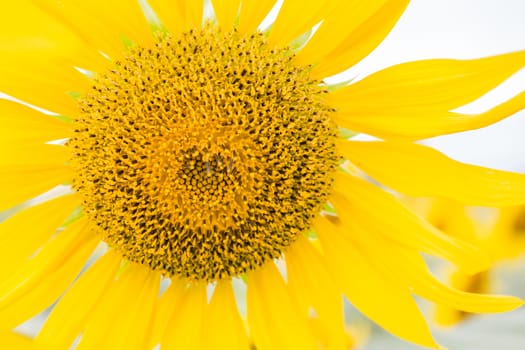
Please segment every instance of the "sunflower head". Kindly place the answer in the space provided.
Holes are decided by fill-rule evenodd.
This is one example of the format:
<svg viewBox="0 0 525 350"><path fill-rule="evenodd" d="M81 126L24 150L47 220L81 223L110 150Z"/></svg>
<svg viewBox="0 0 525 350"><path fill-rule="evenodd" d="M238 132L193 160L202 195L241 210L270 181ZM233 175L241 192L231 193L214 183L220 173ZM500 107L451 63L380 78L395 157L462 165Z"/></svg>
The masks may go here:
<svg viewBox="0 0 525 350"><path fill-rule="evenodd" d="M103 239L129 259L166 274L208 281L231 277L253 269L280 255L302 233L310 227L312 219L326 200L338 158L335 148L336 129L329 117L331 110L323 100L327 90L309 76L309 68L298 65L290 48L271 47L261 33L244 36L233 30L226 33L209 24L200 29L185 32L175 37L158 35L153 47L135 47L110 70L95 78L93 85L79 101L81 113L75 120L75 134L68 143L74 153L72 161L76 169L73 185L83 199L83 207Z"/></svg>

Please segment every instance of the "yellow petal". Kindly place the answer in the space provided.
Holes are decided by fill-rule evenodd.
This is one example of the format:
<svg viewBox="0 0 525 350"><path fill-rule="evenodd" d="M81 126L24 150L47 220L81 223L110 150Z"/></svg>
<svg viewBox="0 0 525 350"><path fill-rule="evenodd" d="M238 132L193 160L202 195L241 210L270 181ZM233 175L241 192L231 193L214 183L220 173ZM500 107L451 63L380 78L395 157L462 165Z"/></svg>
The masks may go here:
<svg viewBox="0 0 525 350"><path fill-rule="evenodd" d="M471 313L495 313L511 311L520 307L524 304L523 300L513 296L497 295L478 294L466 292L446 286L440 282L433 276L428 273L426 275L418 274L417 279L414 276L414 292L422 297L432 301L450 306L458 310ZM408 271L411 267L407 266L404 271Z"/></svg>
<svg viewBox="0 0 525 350"><path fill-rule="evenodd" d="M404 63L396 65L375 73L358 82L336 91L330 95L329 100L342 108L352 106L367 108L375 104L379 107L389 107L410 109L417 106L434 106L443 110L454 109L474 100L492 89L524 66L525 50L511 53L471 60L437 59L424 60Z"/></svg>
<svg viewBox="0 0 525 350"><path fill-rule="evenodd" d="M125 284L126 277L121 275L122 283L122 293L119 298L118 309L113 305L114 315L108 315L112 320L108 327L104 331L103 344L109 349L118 349L141 350L146 349L149 342L151 322L153 321L154 309L154 304L159 292L159 287L160 277L159 273L151 271L147 267L135 264L130 264L126 273L134 275ZM92 348L87 343L87 338L83 339L84 344L84 348ZM102 343L94 341L92 349L98 346ZM108 317L107 312L100 317Z"/></svg>
<svg viewBox="0 0 525 350"><path fill-rule="evenodd" d="M24 336L9 330L0 330L0 343L5 349L20 350L29 350L31 349L36 350L40 349L33 344L32 340Z"/></svg>
<svg viewBox="0 0 525 350"><path fill-rule="evenodd" d="M155 318L153 328L153 334L151 338L151 345L147 348L152 348L161 342L162 337L167 329L171 316L179 306L179 303L183 300L184 294L187 288L187 284L185 281L175 278L171 278L171 283L161 296L157 301Z"/></svg>
<svg viewBox="0 0 525 350"><path fill-rule="evenodd" d="M128 315L118 314L122 322L127 322L128 331L121 331L120 326L118 329L120 333L120 337L124 338L120 344L122 349L141 350L145 348L151 342L152 332L152 327L154 319L154 306L159 293L160 281L160 274L157 272L151 272L148 268L141 266L141 269L145 271L148 275L146 282L136 286L137 290L142 289L140 294L136 298L131 291L127 293L132 299L130 300L133 307Z"/></svg>
<svg viewBox="0 0 525 350"><path fill-rule="evenodd" d="M382 138L406 138L417 139L484 126L511 114L524 107L525 97L520 95L492 111L476 115L463 115L449 111L466 104L478 98L498 85L525 65L525 51L512 53L472 60L431 59L400 64L373 74L365 79L329 94L326 100L338 110L336 120L341 126L357 131L361 131Z"/></svg>
<svg viewBox="0 0 525 350"><path fill-rule="evenodd" d="M35 3L51 0L34 0L32 1L18 1L10 4L8 11L0 12L0 36L2 43L0 50L3 56L20 54L20 57L31 58L35 65L44 60L41 67L48 67L49 80L58 78L49 69L59 63L70 63L70 69L74 66L92 70L105 66L103 57L68 30L64 24L54 19L39 8ZM54 58L56 61L47 61L46 58ZM32 68L23 66L25 69Z"/></svg>
<svg viewBox="0 0 525 350"><path fill-rule="evenodd" d="M337 8L328 15L314 35L297 55L297 59L304 64L313 64L318 63L313 69L312 73L315 77L322 78L340 72L356 63L370 53L386 36L397 21L409 2L408 0L371 0L367 1L353 0L340 1Z"/></svg>
<svg viewBox="0 0 525 350"><path fill-rule="evenodd" d="M120 333L120 337L125 337L120 344L123 344L121 348L124 349L129 349L142 350L151 342L152 332L152 326L154 318L154 308L155 302L158 296L160 284L159 285L160 274L148 271L149 275L147 280L144 285L139 298L135 302L133 313L127 316L126 320L129 324L128 335L122 332Z"/></svg>
<svg viewBox="0 0 525 350"><path fill-rule="evenodd" d="M55 234L57 230L65 221L68 217L80 204L79 198L74 195L66 195L29 208L17 213L0 224L0 280L13 273L13 266L18 266L28 259L36 251Z"/></svg>
<svg viewBox="0 0 525 350"><path fill-rule="evenodd" d="M85 91L88 87L89 82L87 78L82 76L71 68L63 65L54 67L50 64L46 66L41 63L52 61L43 55L37 55L43 60L37 63L20 57L12 57L0 56L0 73L4 78L0 83L0 91L22 101L55 113L66 116L73 116L79 113L77 101L70 94L70 92ZM79 81L71 82L71 75L79 75Z"/></svg>
<svg viewBox="0 0 525 350"><path fill-rule="evenodd" d="M78 252L91 249L92 251L97 241L92 233L86 229L86 219L81 219L74 222L63 231L56 235L39 250L37 254L16 268L12 274L11 274L0 283L0 308L4 308L16 301L28 293L45 279L47 275L54 272L60 273L62 268L65 270L71 268L64 262L70 259L74 259Z"/></svg>
<svg viewBox="0 0 525 350"><path fill-rule="evenodd" d="M459 270L455 270L448 276L447 281L452 287L460 290L481 293L486 293L488 290L490 282L489 271L485 271L472 275L466 274ZM448 305L441 303L435 305L433 317L439 325L448 326L454 325L468 318L471 314L458 310Z"/></svg>
<svg viewBox="0 0 525 350"><path fill-rule="evenodd" d="M391 8L393 4L402 10L409 1L368 0L370 1L348 0L339 1L335 9L328 14L319 28L303 49L297 53L297 59L304 64L313 64L320 61L340 46L345 44L346 40L351 40L354 33L360 29L370 19L378 15L377 13L390 5ZM368 32L366 38L361 38L361 40L373 37L372 33ZM372 30L377 31L380 26L375 26ZM323 68L323 61L320 68L316 67L314 70ZM393 16L395 12L390 11L390 16ZM351 62L349 66L355 63Z"/></svg>
<svg viewBox="0 0 525 350"><path fill-rule="evenodd" d="M113 280L120 265L121 258L113 253L113 251L109 251L92 265L79 278L61 299L53 309L35 340L35 344L41 344L42 348L57 349L66 349L70 347L73 342L80 333L85 325L89 316L96 307Z"/></svg>
<svg viewBox="0 0 525 350"><path fill-rule="evenodd" d="M125 38L143 46L153 43L153 37L138 1L118 0L109 1L99 0L92 0L88 2L69 0L56 1L52 0L33 0L40 8L70 29L92 47L94 51L102 51L114 59L120 58L126 52L122 39Z"/></svg>
<svg viewBox="0 0 525 350"><path fill-rule="evenodd" d="M367 257L353 244L344 237L337 227L324 218L318 218L314 225L323 248L325 259L330 269L334 274L343 291L352 304L365 315L389 332L406 340L426 347L438 348L421 313L407 287L399 284L396 279L379 271Z"/></svg>
<svg viewBox="0 0 525 350"><path fill-rule="evenodd" d="M206 324L203 336L208 346L204 349L212 350L219 349L242 350L249 349L249 343L245 328L239 314L230 280L219 281L216 286L208 308L206 312Z"/></svg>
<svg viewBox="0 0 525 350"><path fill-rule="evenodd" d="M85 91L89 86L89 80L78 72L71 66L67 66L58 62L53 58L46 54L36 53L28 53L34 57L39 57L40 62L24 57L22 53L18 55L0 55L0 73L3 78L0 81L0 91L28 103L55 113L63 115L72 116L78 114L79 111L76 100L68 93L75 91ZM45 62L50 62L46 66Z"/></svg>
<svg viewBox="0 0 525 350"><path fill-rule="evenodd" d="M63 26L41 11L28 1L19 1L9 5L9 11L3 11L0 15L0 38L2 42L0 49L0 91L4 92L27 102L64 115L71 115L77 113L76 101L67 93L71 91L84 91L89 85L89 79L73 68L80 67L91 70L95 70L106 66L106 60Z"/></svg>
<svg viewBox="0 0 525 350"><path fill-rule="evenodd" d="M0 167L5 168L11 166L43 165L50 166L59 166L64 164L71 159L71 150L63 145L50 144L46 144L42 142L15 142L9 145L12 148L4 148L0 150Z"/></svg>
<svg viewBox="0 0 525 350"><path fill-rule="evenodd" d="M110 349L145 349L148 334L147 329L153 314L152 306L158 290L158 274L152 272L146 267L131 263L124 268L124 269L116 281L110 286L108 291L96 306L93 313L89 318L88 322L76 349L83 350L99 349L102 343Z"/></svg>
<svg viewBox="0 0 525 350"><path fill-rule="evenodd" d="M304 314L308 317L311 306L315 309L317 316L316 326L325 330L326 336L326 343L322 345L327 349L344 349L346 341L346 333L344 327L343 302L341 292L336 288L321 256L311 244L306 237L301 236L290 248L286 253L286 260L288 283L290 294L293 300L296 300Z"/></svg>
<svg viewBox="0 0 525 350"><path fill-rule="evenodd" d="M422 145L400 142L349 142L340 142L340 149L345 157L361 168L367 174L384 185L407 194L417 196L425 196L448 197L470 205L493 206L507 206L520 204L525 202L525 175L464 164L451 159L438 151Z"/></svg>
<svg viewBox="0 0 525 350"><path fill-rule="evenodd" d="M205 308L207 303L206 296L206 286L202 284L190 286L185 292L180 302L172 314L162 340L161 348L170 350L187 349L202 349L204 345L203 332L203 324L205 321Z"/></svg>
<svg viewBox="0 0 525 350"><path fill-rule="evenodd" d="M241 2L241 0L212 0L212 2L215 14L220 26L225 29L228 30L233 26L236 20Z"/></svg>
<svg viewBox="0 0 525 350"><path fill-rule="evenodd" d="M61 139L70 136L72 129L72 125L61 121L54 117L39 112L35 110L14 102L0 99L0 125L2 126L0 130L0 148L4 149L15 143L28 142L43 142ZM11 152L16 152L12 149Z"/></svg>
<svg viewBox="0 0 525 350"><path fill-rule="evenodd" d="M59 166L31 165L26 166L16 166L0 167L0 210L4 210L38 195L54 187L71 179L72 177L72 171L71 167L65 165Z"/></svg>
<svg viewBox="0 0 525 350"><path fill-rule="evenodd" d="M278 0L243 0L242 3L239 16L239 31L244 34L250 34L254 32L273 7Z"/></svg>
<svg viewBox="0 0 525 350"><path fill-rule="evenodd" d="M192 28L200 28L203 20L204 2L201 0L186 1L188 0L149 0L149 2L162 22L170 31L174 35Z"/></svg>
<svg viewBox="0 0 525 350"><path fill-rule="evenodd" d="M415 293L434 302L450 306L463 311L478 313L489 313L510 311L524 304L519 298L507 296L487 295L464 292L447 286L438 281L429 271L423 258L418 251L403 246L379 236L372 232L357 231L353 232L353 240L357 241L367 252L376 265L380 265L384 273L391 275L401 283L411 287Z"/></svg>
<svg viewBox="0 0 525 350"><path fill-rule="evenodd" d="M487 266L488 260L473 246L454 237L444 234L407 208L399 201L391 195L380 189L376 186L365 181L339 172L336 177L335 191L330 198L342 220L348 222L356 221L363 227L376 231L397 242L417 250L443 258L469 271L479 271Z"/></svg>
<svg viewBox="0 0 525 350"><path fill-rule="evenodd" d="M180 10L183 16L184 23L187 23L188 27L186 28L200 28L202 24L203 20L204 8L204 4L202 0L189 1L183 0L179 0Z"/></svg>
<svg viewBox="0 0 525 350"><path fill-rule="evenodd" d="M335 6L336 2L341 1L317 0L285 0L280 10L275 22L271 28L269 35L269 39L271 43L282 46L287 46L294 39L307 31L322 20Z"/></svg>
<svg viewBox="0 0 525 350"><path fill-rule="evenodd" d="M474 114L465 114L447 111L434 111L422 112L417 115L410 112L403 114L378 116L372 123L368 121L361 123L362 120L355 120L343 112L334 114L333 119L337 124L361 130L369 134L379 136L386 139L397 139L414 140L481 128L492 124L508 117L516 113L525 108L525 93L520 93L512 98L482 113ZM424 114L424 118L419 117Z"/></svg>
<svg viewBox="0 0 525 350"><path fill-rule="evenodd" d="M149 0L148 2L162 23L171 33L175 35L182 32L188 28L189 24L184 19L184 13L180 10L186 0ZM192 1L197 3L200 1Z"/></svg>
<svg viewBox="0 0 525 350"><path fill-rule="evenodd" d="M247 296L247 316L250 332L257 349L263 350L280 349L292 349L313 350L318 348L314 337L309 329L306 319L291 298L279 273L273 262L269 262L264 266L248 273Z"/></svg>
<svg viewBox="0 0 525 350"><path fill-rule="evenodd" d="M72 227L67 229L51 242L45 246L36 256L21 266L15 273L4 280L0 286L0 323L6 326L13 327L27 320L41 312L51 305L67 288L79 273L99 241L89 232L82 232L80 227Z"/></svg>

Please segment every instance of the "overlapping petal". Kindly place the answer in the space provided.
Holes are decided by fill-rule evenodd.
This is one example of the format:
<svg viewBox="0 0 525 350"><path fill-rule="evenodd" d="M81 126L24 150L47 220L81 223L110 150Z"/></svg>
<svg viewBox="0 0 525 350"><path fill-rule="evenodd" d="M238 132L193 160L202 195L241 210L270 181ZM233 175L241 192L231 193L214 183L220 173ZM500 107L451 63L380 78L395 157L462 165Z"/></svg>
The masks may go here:
<svg viewBox="0 0 525 350"><path fill-rule="evenodd" d="M165 331L162 342L162 348L170 350L183 349L203 349L205 345L205 340L203 336L203 325L205 321L205 310L207 302L206 289L206 284L200 283L184 290L180 298L180 302L176 304L168 322L168 326Z"/></svg>
<svg viewBox="0 0 525 350"><path fill-rule="evenodd" d="M416 294L434 302L449 305L463 311L479 313L488 313L510 311L520 306L524 303L517 297L478 294L465 292L446 286L440 282L430 273L422 256L415 250L407 248L392 241L379 236L372 232L364 232L360 231L352 236L355 241L366 250L371 260L386 273L396 278L399 283L403 283L412 288Z"/></svg>
<svg viewBox="0 0 525 350"><path fill-rule="evenodd" d="M329 271L320 254L311 244L306 237L301 236L294 244L286 254L286 262L289 293L305 315L309 317L312 306L316 313L317 327L324 329L328 343L322 345L329 349L345 349L346 337L344 326L343 307L341 293L335 286Z"/></svg>
<svg viewBox="0 0 525 350"><path fill-rule="evenodd" d="M56 234L57 228L64 224L73 211L80 206L80 199L73 195L66 195L31 207L17 213L5 220L0 226L0 280L8 277L13 271L13 267L21 264L26 261L47 242Z"/></svg>
<svg viewBox="0 0 525 350"><path fill-rule="evenodd" d="M0 323L10 327L13 327L34 316L53 303L64 291L79 273L99 241L85 228L86 220L79 220L72 224L46 244L35 256L21 264L8 276L0 284Z"/></svg>
<svg viewBox="0 0 525 350"><path fill-rule="evenodd" d="M525 106L525 96L521 94L491 111L476 115L468 115L450 112L451 110L471 102L491 90L520 69L525 66L525 50L501 55L471 60L432 59L400 64L380 71L344 88L330 93L327 99L337 110L335 121L345 128L383 138L392 138L419 139L481 127L508 116Z"/></svg>
<svg viewBox="0 0 525 350"><path fill-rule="evenodd" d="M35 4L48 14L65 25L74 33L92 48L93 52L103 52L116 60L122 56L125 50L124 39L143 45L147 45L153 43L153 36L138 1L114 0L110 2L102 0L94 0L87 2L79 0L64 0L60 1L50 0L31 0Z"/></svg>
<svg viewBox="0 0 525 350"><path fill-rule="evenodd" d="M203 22L204 1L197 0L193 1L179 0L150 0L149 2L162 22L174 35L193 28L199 28Z"/></svg>
<svg viewBox="0 0 525 350"><path fill-rule="evenodd" d="M436 150L422 145L402 142L356 142L348 141L339 144L342 154L359 167L367 174L384 185L409 195L418 196L425 196L446 197L458 200L466 204L488 206L508 206L523 203L525 196L525 175L465 164L453 160ZM392 171L392 169L403 169L403 171Z"/></svg>
<svg viewBox="0 0 525 350"><path fill-rule="evenodd" d="M336 225L332 224L325 218L319 218L314 225L322 245L325 259L334 276L340 276L336 280L347 297L356 308L376 323L395 335L417 344L434 348L439 348L431 334L426 323L411 294L409 288L398 284L393 277L376 268L373 263L355 243L345 238Z"/></svg>
<svg viewBox="0 0 525 350"><path fill-rule="evenodd" d="M249 341L245 327L238 311L232 286L231 281L219 281L216 286L206 311L207 316L203 330L203 337L206 343L205 349L209 350L218 349L244 350L249 348ZM216 326L221 324L221 327Z"/></svg>
<svg viewBox="0 0 525 350"><path fill-rule="evenodd" d="M71 180L73 175L72 168L66 165L38 165L6 166L0 166L0 210L4 210L26 201L51 189L56 186Z"/></svg>
<svg viewBox="0 0 525 350"><path fill-rule="evenodd" d="M117 256L111 250L92 265L88 269L74 284L60 300L53 309L42 329L37 336L35 340L36 344L42 345L42 348L59 349L64 349L69 348L82 330L93 311L99 303L102 297L110 287L115 277L121 262L121 258Z"/></svg>
<svg viewBox="0 0 525 350"><path fill-rule="evenodd" d="M338 213L345 221L356 221L372 230L380 232L387 238L416 250L440 257L458 265L469 271L478 271L484 268L488 263L487 259L481 255L479 249L454 237L449 236L438 230L405 206L398 200L390 194L368 182L346 174L340 173L337 177L333 193L330 200L334 205Z"/></svg>
<svg viewBox="0 0 525 350"><path fill-rule="evenodd" d="M150 330L150 324L153 318L153 305L158 294L159 282L159 275L139 265L130 264L123 269L114 283L101 298L88 321L80 339L77 349L97 349L102 343L113 349L144 349L149 342Z"/></svg>
<svg viewBox="0 0 525 350"><path fill-rule="evenodd" d="M72 125L59 120L56 117L47 115L12 101L0 99L0 125L2 126L0 130L0 149L13 152L13 148L22 143L42 143L54 140L63 139L71 135L72 129Z"/></svg>
<svg viewBox="0 0 525 350"><path fill-rule="evenodd" d="M170 319L173 313L177 310L187 288L187 283L181 279L171 278L171 283L169 286L157 300L155 307L156 311L155 319L154 319L152 335L150 343L151 347L153 347L160 343L169 324Z"/></svg>
<svg viewBox="0 0 525 350"><path fill-rule="evenodd" d="M92 70L101 69L106 66L106 60L88 45L65 28L61 23L54 20L32 4L25 1L16 1L0 14L0 37L2 41L0 48L0 91L40 107L65 115L77 113L76 101L67 93L85 90L89 83L88 79L74 68L79 67Z"/></svg>
<svg viewBox="0 0 525 350"><path fill-rule="evenodd" d="M268 14L272 7L276 4L277 0L243 0L241 6L239 17L239 31L243 33L250 34L254 32Z"/></svg>
<svg viewBox="0 0 525 350"><path fill-rule="evenodd" d="M336 4L342 0L331 1L327 0L286 0L283 4L269 34L269 38L270 42L283 46L287 46L294 39L309 30L323 19L332 11Z"/></svg>
<svg viewBox="0 0 525 350"><path fill-rule="evenodd" d="M262 350L279 349L289 349L294 348L298 349L313 350L317 349L316 341L308 328L308 324L306 319L291 299L280 274L273 262L269 262L264 266L248 273L247 310L247 318L253 340L257 348Z"/></svg>
<svg viewBox="0 0 525 350"><path fill-rule="evenodd" d="M404 11L409 2L408 0L373 0L369 1L353 0L338 1L337 7L327 15L319 28L301 51L297 55L297 59L304 64L313 64L312 75L318 78L323 78L343 71L361 60L380 44L390 31Z"/></svg>
<svg viewBox="0 0 525 350"><path fill-rule="evenodd" d="M235 24L240 7L241 3L241 0L216 0L212 2L213 6L216 18L217 18L219 25L227 30L231 28Z"/></svg>

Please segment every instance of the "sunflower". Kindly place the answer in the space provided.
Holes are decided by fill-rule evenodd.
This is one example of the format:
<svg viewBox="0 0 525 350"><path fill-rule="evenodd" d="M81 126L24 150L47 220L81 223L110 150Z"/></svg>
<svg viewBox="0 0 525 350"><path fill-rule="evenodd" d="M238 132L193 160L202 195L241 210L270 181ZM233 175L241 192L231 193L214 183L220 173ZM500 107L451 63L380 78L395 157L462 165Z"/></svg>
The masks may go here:
<svg viewBox="0 0 525 350"><path fill-rule="evenodd" d="M397 0L347 1L249 0L211 1L214 16L203 16L205 5L203 1L61 0L12 1L1 14L2 56L0 90L19 100L0 100L1 136L0 211L43 194L0 225L0 325L14 327L55 304L34 342L50 349L67 349L74 343L77 349L150 349L160 344L162 349L248 349L252 338L257 349L344 349L346 342L342 294L366 316L391 333L416 344L438 348L414 299L414 295L470 312L502 312L520 306L519 298L468 294L443 285L428 271L422 252L443 258L469 271L479 271L487 264L474 246L440 232L405 206L390 190L411 195L450 197L470 204L511 205L525 202L525 176L462 164L414 141L433 136L484 127L525 107L525 92L481 114L463 114L452 111L489 91L525 65L525 51L472 60L435 59L399 64L350 83L331 87L324 79L347 69L369 54L386 36L409 3ZM377 141L361 142L343 137L350 131L375 136ZM279 11L269 29L259 26L274 5ZM311 319L325 333L319 337L311 327Z"/></svg>
<svg viewBox="0 0 525 350"><path fill-rule="evenodd" d="M444 272L452 286L460 290L475 293L487 293L494 289L494 269L520 257L525 251L524 222L525 210L523 206L500 208L489 208L467 207L462 204L452 200L436 199L431 200L425 199L409 200L415 209L425 216L428 221L446 233L477 245L490 262L490 266L485 270L480 271L474 274L470 274L458 268L447 267ZM460 323L472 315L452 308L448 305L436 305L434 315L436 322L441 325L448 326Z"/></svg>

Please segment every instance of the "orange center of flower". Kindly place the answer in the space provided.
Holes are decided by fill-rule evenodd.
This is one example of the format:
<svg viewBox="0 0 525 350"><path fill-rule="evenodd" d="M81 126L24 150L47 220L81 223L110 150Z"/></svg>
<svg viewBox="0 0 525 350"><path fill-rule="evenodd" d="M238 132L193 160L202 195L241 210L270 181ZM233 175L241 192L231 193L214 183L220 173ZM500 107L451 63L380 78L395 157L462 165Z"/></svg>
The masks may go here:
<svg viewBox="0 0 525 350"><path fill-rule="evenodd" d="M329 117L331 110L323 101L324 90L309 77L308 68L295 66L292 52L286 48L271 48L261 33L243 37L235 31L224 33L208 25L203 30L186 32L179 37L159 37L154 47L133 49L108 72L97 77L92 87L80 100L81 114L76 120L75 136L67 143L74 151L73 164L76 170L73 186L82 196L84 210L106 242L128 259L169 275L183 276L193 280L211 281L241 274L277 257L302 233L308 229L312 219L326 200L338 159L335 147L336 131Z"/></svg>

